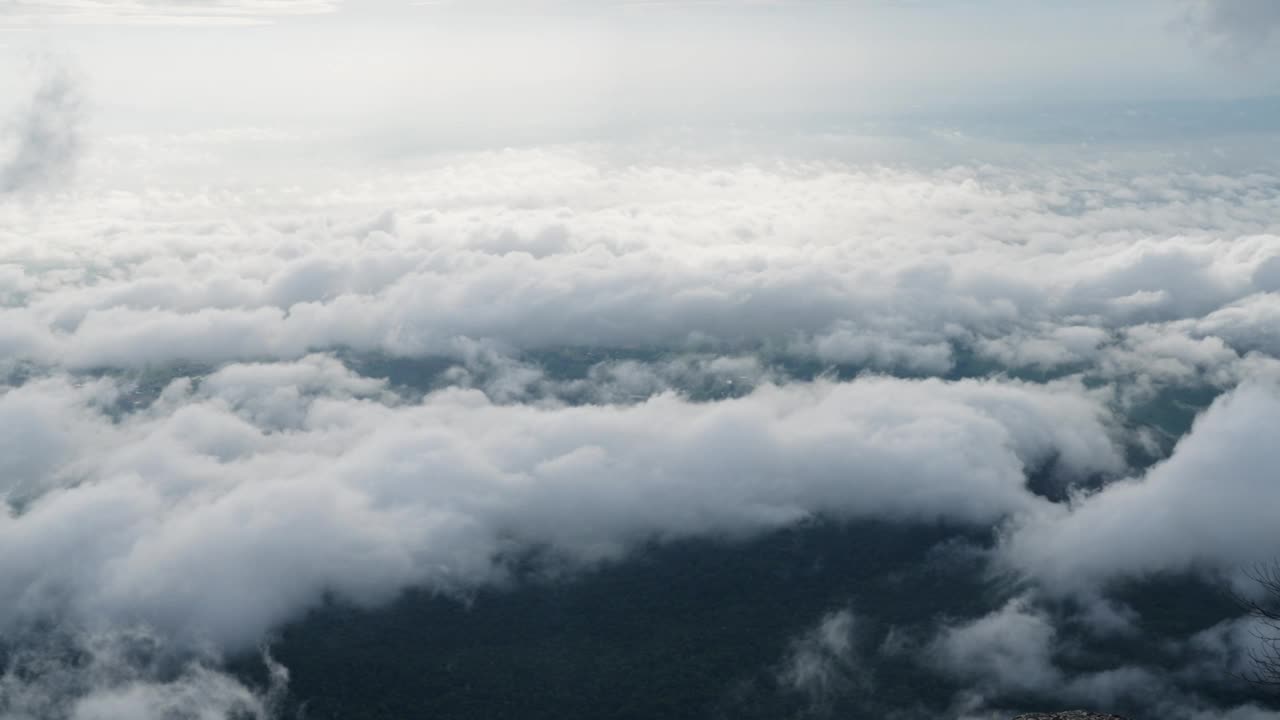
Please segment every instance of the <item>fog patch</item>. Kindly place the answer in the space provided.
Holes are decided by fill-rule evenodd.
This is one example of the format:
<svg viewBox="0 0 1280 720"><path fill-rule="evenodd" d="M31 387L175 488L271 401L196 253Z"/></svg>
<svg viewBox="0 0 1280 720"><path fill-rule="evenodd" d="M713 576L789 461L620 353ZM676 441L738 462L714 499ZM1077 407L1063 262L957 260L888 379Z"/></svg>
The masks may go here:
<svg viewBox="0 0 1280 720"><path fill-rule="evenodd" d="M811 713L826 714L836 699L851 692L867 692L871 689L870 669L862 658L858 657L858 632L855 615L848 609L841 609L824 615L818 623L794 640L787 657L778 673L778 679L781 684L805 697Z"/></svg>

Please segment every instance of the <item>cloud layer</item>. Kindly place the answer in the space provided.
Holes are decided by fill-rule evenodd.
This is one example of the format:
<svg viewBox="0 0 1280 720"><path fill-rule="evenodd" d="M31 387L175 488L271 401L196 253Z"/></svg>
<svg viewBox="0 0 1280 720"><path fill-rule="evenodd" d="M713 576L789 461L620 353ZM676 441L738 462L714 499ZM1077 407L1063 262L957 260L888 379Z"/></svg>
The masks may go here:
<svg viewBox="0 0 1280 720"><path fill-rule="evenodd" d="M1269 175L1228 176L1170 172L1115 177L1086 167L1045 177L1014 168L958 168L930 173L817 163L765 168L744 164L714 170L683 164L620 165L588 148L473 155L419 175L378 178L357 190L309 195L260 189L169 194L158 204L150 191L89 195L38 226L12 208L0 266L7 302L0 342L12 359L76 369L299 358L313 351L341 348L406 357L457 356L476 342L510 353L564 347L713 349L770 353L841 365L941 375L956 367L960 350L1005 367L1050 371L1087 365L1101 372L1184 378L1227 373L1249 352L1278 350L1269 328L1278 251L1273 219L1280 181Z"/></svg>
<svg viewBox="0 0 1280 720"><path fill-rule="evenodd" d="M57 623L81 643L131 630L158 638L179 667L97 681L93 670L74 671L70 701L84 717L153 712L198 694L217 712L267 713L267 700L215 671L227 655L246 652L326 598L372 608L413 587L457 594L511 582L511 563L533 561L563 572L619 560L646 543L695 538L744 538L814 519L939 524L994 534L982 557L1017 590L985 614L906 629L920 665L971 688L955 705L957 718L1023 692L1076 700L1129 699L1158 672L1145 664L1072 672L1062 627L1073 622L1100 636L1137 632L1136 611L1111 594L1116 584L1171 572L1220 576L1269 553L1272 444L1262 431L1280 419L1276 381L1280 176L1142 157L1043 164L866 164L796 145L743 157L669 144L576 145L413 158L414 169L326 172L318 162L277 183L240 174L260 155L304 156L312 141L272 130L109 139L85 158L77 186L0 206L0 425L10 429L0 439L0 636L19 639L40 623ZM863 617L837 611L798 639L774 674L818 708L868 684L860 669ZM1227 626L1172 640L1184 667L1241 653L1243 634ZM1189 674L1168 681L1192 717L1203 708ZM10 697L38 703L44 690L15 683ZM1221 395L1187 432L1178 424Z"/></svg>

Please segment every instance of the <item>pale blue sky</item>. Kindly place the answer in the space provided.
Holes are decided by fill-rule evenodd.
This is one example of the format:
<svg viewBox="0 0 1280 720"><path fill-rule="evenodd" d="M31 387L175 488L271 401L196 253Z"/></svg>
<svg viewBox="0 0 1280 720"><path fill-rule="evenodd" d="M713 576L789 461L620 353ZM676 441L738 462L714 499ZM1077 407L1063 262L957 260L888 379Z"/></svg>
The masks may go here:
<svg viewBox="0 0 1280 720"><path fill-rule="evenodd" d="M400 0L227 0L200 3L159 0L11 0L0 5L0 89L15 98L33 74L28 58L51 56L75 69L85 84L98 127L111 132L254 126L458 136L572 136L617 126L744 123L801 124L818 117L973 116L975 112L1027 116L1027 109L1209 102L1271 96L1280 90L1270 32L1276 14L1254 0L1085 2L987 0L863 2L590 2L570 0L467 0L427 4Z"/></svg>

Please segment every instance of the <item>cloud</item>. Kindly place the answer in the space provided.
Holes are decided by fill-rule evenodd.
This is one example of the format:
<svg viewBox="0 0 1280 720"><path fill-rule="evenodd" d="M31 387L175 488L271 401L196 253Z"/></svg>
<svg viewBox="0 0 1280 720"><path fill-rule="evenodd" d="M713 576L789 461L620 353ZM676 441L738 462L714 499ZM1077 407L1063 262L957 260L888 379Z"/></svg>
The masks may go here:
<svg viewBox="0 0 1280 720"><path fill-rule="evenodd" d="M317 358L293 367L233 365L195 384L177 380L149 409L117 425L97 407L99 390L49 380L0 395L0 408L62 407L57 416L29 415L26 447L37 457L9 461L44 491L0 518L0 539L10 551L0 561L5 627L56 613L92 629L141 618L166 636L211 641L228 648L252 647L266 631L331 593L358 603L381 603L409 585L456 591L502 580L504 556L539 547L575 565L614 557L649 539L744 535L784 526L814 515L991 523L1005 516L1034 511L1046 502L1027 491L1023 473L1053 457L1072 473L1116 472L1121 465L1101 408L1074 386L1045 388L1014 383L917 381L869 378L850 383L761 388L739 399L699 405L664 394L639 405L556 408L493 404L474 391L448 390L414 403L393 403L330 361ZM55 467L39 464L44 452L71 428L79 428ZM56 562L74 547L78 563Z"/></svg>
<svg viewBox="0 0 1280 720"><path fill-rule="evenodd" d="M988 696L1030 691L1075 700L1136 697L1156 671L1131 664L1075 673L1061 659L1062 617L1040 596L1088 601L1078 621L1105 638L1142 633L1142 618L1106 594L1111 581L1191 568L1219 572L1267 547L1270 448L1259 430L1277 420L1274 268L1280 255L1280 181L1271 173L1221 173L1152 164L879 166L825 157L727 159L682 148L581 145L416 158L414 171L354 170L328 174L306 158L260 188L237 179L314 143L271 131L108 140L83 159L89 187L34 219L14 202L0 211L0 425L13 429L0 438L0 630L9 638L43 620L95 636L140 624L202 669L121 682L77 694L91 708L160 708L192 693L250 704L256 695L211 676L224 652L245 651L326 598L373 607L414 586L451 594L506 583L515 557L583 569L657 540L747 537L815 518L956 524L1000 535L992 551L1028 595L940 630L930 666ZM862 617L836 611L790 646L777 678L821 704L838 687L862 682L857 646ZM1155 468L1130 467L1135 446L1163 458L1146 403L1180 393L1231 390ZM1225 631L1194 642L1197 657L1227 657ZM1042 474L1060 482L1066 501L1052 502L1028 487Z"/></svg>
<svg viewBox="0 0 1280 720"><path fill-rule="evenodd" d="M961 676L997 691L1042 691L1063 683L1061 671L1052 662L1057 633L1050 619L1044 614L1036 611L1024 599L1014 599L996 612L973 621L944 629L932 647L935 660L946 672Z"/></svg>
<svg viewBox="0 0 1280 720"><path fill-rule="evenodd" d="M778 674L779 683L805 696L813 712L826 712L836 698L851 691L869 689L871 671L857 655L857 635L856 618L848 608L825 614L814 627L794 640L791 648Z"/></svg>
<svg viewBox="0 0 1280 720"><path fill-rule="evenodd" d="M1029 575L1043 579L1049 587L1071 592L1119 578L1191 571L1227 572L1275 556L1280 550L1275 541L1268 511L1277 490L1272 470L1280 460L1276 448L1259 429L1271 426L1280 418L1280 391L1273 382L1248 383L1215 402L1177 446L1172 455L1142 477L1115 483L1095 494L1031 520L1008 539L1009 559Z"/></svg>
<svg viewBox="0 0 1280 720"><path fill-rule="evenodd" d="M1280 10L1275 3L1267 0L1197 0L1192 3L1188 12L1194 28L1211 41L1232 54L1246 55L1267 46L1280 35Z"/></svg>
<svg viewBox="0 0 1280 720"><path fill-rule="evenodd" d="M8 123L0 147L0 151L7 151L0 163L0 196L23 192L58 189L73 177L83 151L84 95L80 82L71 71L60 65L45 62L37 71L40 77L31 99Z"/></svg>
<svg viewBox="0 0 1280 720"><path fill-rule="evenodd" d="M1231 670L1240 667L1242 648L1249 644L1242 636L1243 621L1228 622L1194 635L1180 648L1188 662L1181 668L1123 664L1101 669L1086 669L1098 659L1080 650L1079 639L1059 630L1059 619L1029 596L1021 596L982 617L943 625L922 657L946 674L968 683L952 703L967 716L1011 702L1025 705L1032 700L1046 705L1085 706L1098 710L1127 707L1152 716L1184 719L1274 717L1276 712L1249 705L1222 709L1197 693L1216 682L1221 684ZM1087 660L1084 668L1077 666L1081 659Z"/></svg>
<svg viewBox="0 0 1280 720"><path fill-rule="evenodd" d="M620 164L590 146L456 156L410 177L343 178L342 189L297 187L295 191L138 190L84 198L58 222L35 226L15 214L0 261L15 301L0 309L0 343L10 358L77 369L300 358L313 351L339 348L411 358L461 356L480 343L506 354L571 347L712 351L926 375L951 373L963 357L1019 369L1126 374L1136 389L1164 381L1233 383L1245 352L1272 352L1268 264L1279 256L1273 212L1280 202L1273 176L1234 177L1178 173L1110 177L1095 171L957 167L939 171L879 170L832 162L767 166L743 163L703 167L675 156L644 164ZM162 157L165 149L129 147L120 158ZM233 226L219 219L230 206L252 221ZM1065 209L1096 202L1088 212Z"/></svg>
<svg viewBox="0 0 1280 720"><path fill-rule="evenodd" d="M172 654L163 639L141 630L117 630L105 633L68 635L46 629L40 638L9 652L0 682L0 709L6 718L66 718L70 720L162 720L172 717L265 719L277 716L276 709L288 685L288 671L265 654L264 661L269 673L268 687L257 690L216 669L217 659Z"/></svg>

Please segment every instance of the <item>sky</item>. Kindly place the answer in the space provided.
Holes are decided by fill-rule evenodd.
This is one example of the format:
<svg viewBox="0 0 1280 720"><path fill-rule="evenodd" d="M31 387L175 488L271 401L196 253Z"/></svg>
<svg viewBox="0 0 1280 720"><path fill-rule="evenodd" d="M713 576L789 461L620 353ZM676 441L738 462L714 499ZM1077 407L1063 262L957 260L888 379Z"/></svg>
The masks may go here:
<svg viewBox="0 0 1280 720"><path fill-rule="evenodd" d="M266 2L7 2L0 10L0 87L14 90L30 80L29 59L51 56L79 69L102 129L187 131L230 126L269 126L363 134L369 142L465 143L508 144L513 138L580 139L584 134L614 133L654 124L794 123L826 115L874 116L1088 104L1130 104L1154 101L1206 102L1274 95L1274 11L1266 1L1202 3L1136 0L1129 2L895 2L878 0L763 2L610 2L466 0L433 3L393 0Z"/></svg>
<svg viewBox="0 0 1280 720"><path fill-rule="evenodd" d="M907 649L923 665L971 684L953 717L988 718L1010 694L1030 691L1081 705L1136 695L1186 720L1276 718L1265 706L1219 707L1206 698L1256 645L1244 616L1178 639L1181 675L1131 663L1102 673L1071 672L1069 627L1132 638L1143 625L1112 589L1160 573L1188 573L1248 591L1239 568L1274 557L1280 450L1265 431L1280 420L1280 294L1280 5L1266 0L588 2L584 0L0 0L0 516L0 639L24 658L46 658L37 628L53 625L92 660L30 682L13 662L0 679L0 718L151 719L193 702L217 717L272 717L277 688L249 689L222 668L328 597L376 608L410 587L460 594L509 581L512 552L546 547L570 572L624 559L648 541L754 537L816 517L952 523L995 531L986 566L1016 579L1017 592L986 615L941 621ZM839 608L814 620L782 659L785 682L815 697L861 683L850 640L864 619ZM1208 393L1189 427L1173 432L1142 419L1150 406ZM382 364L439 362L445 369L408 388L369 370ZM127 649L145 640L181 661L178 675L138 666ZM561 352L583 360L584 372L569 377L539 359ZM1039 473L1062 491L1052 498L1030 486Z"/></svg>

